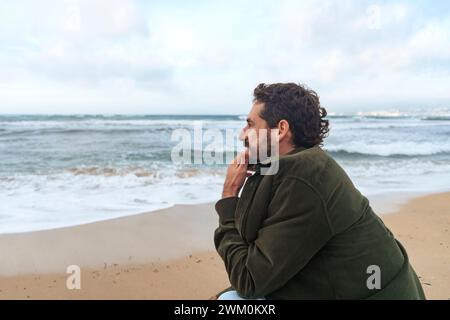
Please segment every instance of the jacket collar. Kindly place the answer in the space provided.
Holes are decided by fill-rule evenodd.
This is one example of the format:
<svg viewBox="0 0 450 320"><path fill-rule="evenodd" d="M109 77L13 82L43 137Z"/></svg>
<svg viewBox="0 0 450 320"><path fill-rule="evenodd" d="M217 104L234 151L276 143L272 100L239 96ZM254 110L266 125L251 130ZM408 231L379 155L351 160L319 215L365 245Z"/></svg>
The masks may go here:
<svg viewBox="0 0 450 320"><path fill-rule="evenodd" d="M286 154L282 156L281 157L289 155L295 154L299 152L308 149L304 147L297 147L295 148Z"/></svg>
<svg viewBox="0 0 450 320"><path fill-rule="evenodd" d="M296 147L289 152L285 154L280 156L280 155L273 156L260 162L255 165L255 173L258 174L260 173L262 167L270 167L272 162L277 161L280 159L284 158L284 157L292 155L307 149L308 148L302 147Z"/></svg>

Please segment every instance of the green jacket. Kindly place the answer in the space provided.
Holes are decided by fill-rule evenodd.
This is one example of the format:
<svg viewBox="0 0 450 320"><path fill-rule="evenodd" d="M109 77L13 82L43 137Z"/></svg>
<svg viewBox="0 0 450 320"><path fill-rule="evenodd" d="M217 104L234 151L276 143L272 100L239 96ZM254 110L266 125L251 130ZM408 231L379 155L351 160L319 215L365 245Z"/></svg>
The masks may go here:
<svg viewBox="0 0 450 320"><path fill-rule="evenodd" d="M367 199L355 187L342 168L320 147L307 148L298 148L279 158L279 171L274 175L262 175L257 172L247 179L240 197L232 197L219 200L215 207L219 217L219 225L214 234L215 247L223 260L233 289L245 298L292 299L426 299L416 274L410 264L405 250L382 221L372 210ZM379 287L368 286L368 282L375 285L373 266L379 267Z"/></svg>

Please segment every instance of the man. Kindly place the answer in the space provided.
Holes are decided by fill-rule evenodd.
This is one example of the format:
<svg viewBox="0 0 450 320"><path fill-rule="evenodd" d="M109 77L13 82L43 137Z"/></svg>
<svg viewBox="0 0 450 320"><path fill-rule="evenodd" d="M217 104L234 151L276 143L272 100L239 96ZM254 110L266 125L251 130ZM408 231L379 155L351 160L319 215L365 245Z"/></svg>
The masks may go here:
<svg viewBox="0 0 450 320"><path fill-rule="evenodd" d="M228 167L221 200L217 202L215 207L219 217L219 225L214 234L214 240L217 251L222 258L232 286L218 295L219 299L233 291L237 298L256 299L260 298L273 299L425 299L423 290L415 272L409 262L406 251L371 208L367 199L357 190L341 167L320 147L328 132L328 123L325 109L321 107L317 94L303 86L292 83L259 84L254 91L254 102L241 137L247 147L246 151L233 161ZM259 162L253 175L248 176L249 159L256 156ZM273 174L261 175L262 169L277 162L277 171ZM278 155L274 153L266 141L272 143L277 142ZM268 158L261 158L261 153L255 154L259 148L268 151ZM269 135L262 129L273 129L276 135Z"/></svg>

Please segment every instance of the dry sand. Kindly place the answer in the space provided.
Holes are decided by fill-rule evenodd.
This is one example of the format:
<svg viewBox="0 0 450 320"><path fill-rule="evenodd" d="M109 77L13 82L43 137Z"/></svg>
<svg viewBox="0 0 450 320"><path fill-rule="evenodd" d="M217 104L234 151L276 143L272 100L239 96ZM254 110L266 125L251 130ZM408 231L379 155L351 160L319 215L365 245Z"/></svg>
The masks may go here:
<svg viewBox="0 0 450 320"><path fill-rule="evenodd" d="M206 299L230 285L222 261L215 251L213 245L213 232L218 220L212 204L175 206L169 209L73 227L45 231L6 235L0 235L0 299ZM405 204L394 214L381 215L386 224L407 249L413 266L420 277L428 299L450 299L450 193L442 193L415 198ZM66 268L70 265L79 265L81 269L81 290L67 290L66 285Z"/></svg>
<svg viewBox="0 0 450 320"><path fill-rule="evenodd" d="M415 198L403 205L397 213L381 216L384 222L405 247L409 255L411 263L419 276L426 295L427 299L450 299L450 193L441 193Z"/></svg>

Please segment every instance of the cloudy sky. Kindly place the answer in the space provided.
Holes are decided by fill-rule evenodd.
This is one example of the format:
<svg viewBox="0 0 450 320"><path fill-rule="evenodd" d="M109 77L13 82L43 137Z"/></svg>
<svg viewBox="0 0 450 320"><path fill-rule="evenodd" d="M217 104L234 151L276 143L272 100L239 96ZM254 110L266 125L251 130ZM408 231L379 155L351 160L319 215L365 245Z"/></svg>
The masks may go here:
<svg viewBox="0 0 450 320"><path fill-rule="evenodd" d="M252 92L257 83L288 82L304 83L318 92L325 107L332 112L347 112L368 110L450 108L450 1L366 1L362 0L318 1L230 1L158 1L106 0L29 0L0 0L0 113L230 113L241 114L246 112L251 104Z"/></svg>

